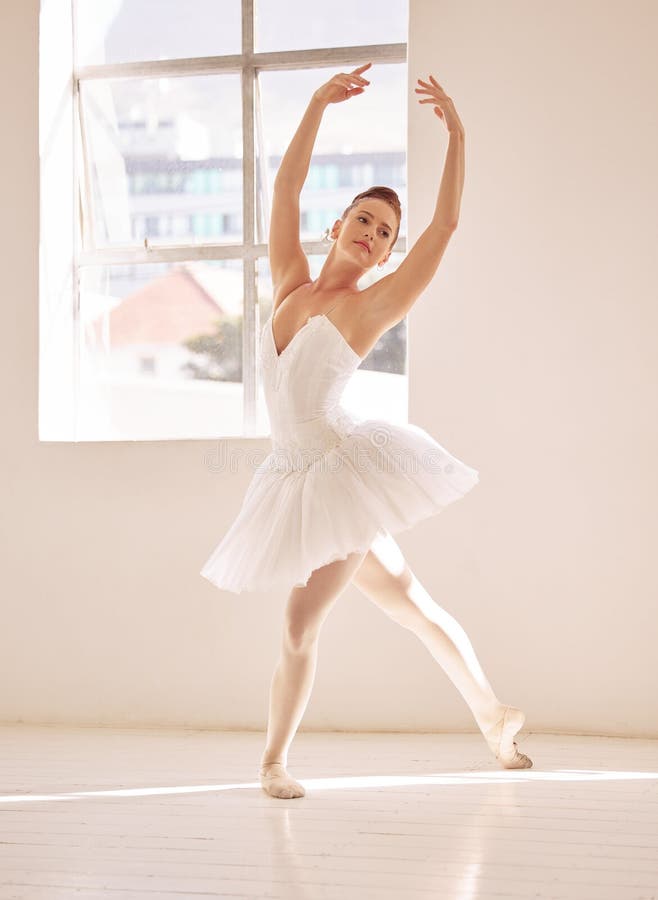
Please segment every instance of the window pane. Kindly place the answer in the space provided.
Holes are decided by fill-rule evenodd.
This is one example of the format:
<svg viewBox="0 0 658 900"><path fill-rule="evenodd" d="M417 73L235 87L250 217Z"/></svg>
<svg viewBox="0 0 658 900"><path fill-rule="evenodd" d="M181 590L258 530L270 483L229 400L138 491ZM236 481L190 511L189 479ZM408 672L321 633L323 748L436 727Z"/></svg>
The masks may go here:
<svg viewBox="0 0 658 900"><path fill-rule="evenodd" d="M243 434L242 338L243 276L241 259L127 266L93 266L81 268L80 438L90 440L153 439L235 436Z"/></svg>
<svg viewBox="0 0 658 900"><path fill-rule="evenodd" d="M374 185L383 185L393 188L399 195L403 210L400 233L406 235L406 161L407 67L405 63L373 65L371 93L357 95L348 102L327 107L317 136L307 178L300 196L301 240L315 240L340 217L355 195ZM314 69L260 73L264 138L268 165L268 183L272 184L283 156L299 124L314 90L339 70ZM267 240L269 223L261 240Z"/></svg>
<svg viewBox="0 0 658 900"><path fill-rule="evenodd" d="M281 8L283 4L269 0L256 0L255 46L258 52L307 49L324 47L406 42L408 23L408 0L381 0L374 6L347 0L333 0L329 3L310 3L306 0L286 0L284 16Z"/></svg>
<svg viewBox="0 0 658 900"><path fill-rule="evenodd" d="M169 59L241 53L241 0L222 0L221 4L212 0L151 0L75 0L76 14L76 65L81 65Z"/></svg>
<svg viewBox="0 0 658 900"><path fill-rule="evenodd" d="M242 135L240 78L239 74L170 78L93 80L81 82L81 95L92 198L95 246L142 245L146 237L151 245L170 243L238 243L242 241Z"/></svg>

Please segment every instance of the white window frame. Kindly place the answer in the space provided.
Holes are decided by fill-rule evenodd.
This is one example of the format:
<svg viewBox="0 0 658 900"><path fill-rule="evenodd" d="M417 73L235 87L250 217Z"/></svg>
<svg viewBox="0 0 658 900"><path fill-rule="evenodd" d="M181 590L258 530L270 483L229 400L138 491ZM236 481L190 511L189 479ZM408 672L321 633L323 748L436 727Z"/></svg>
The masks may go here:
<svg viewBox="0 0 658 900"><path fill-rule="evenodd" d="M73 167L71 184L73 189L71 276L71 341L66 343L74 350L69 385L73 440L77 440L77 417L79 392L80 304L80 271L85 266L201 260L243 259L244 297L242 340L243 379L243 436L257 433L257 344L260 328L257 292L257 260L268 256L268 244L254 241L254 233L264 234L270 196L257 76L258 72L359 65L364 58L383 65L407 62L407 43L398 43L256 53L254 49L254 0L242 0L242 53L231 55L81 66L74 66L76 42L75 15L76 0L51 0L50 15L58 14L70 24L71 48L70 106L72 118L71 144ZM95 246L86 129L80 99L80 86L85 80L241 73L243 156L243 239L241 243L190 245L172 243L150 247L146 238L143 247L115 249ZM44 425L40 414L40 439L71 439L71 428ZM51 272L46 272L48 297L61 301L67 285L53 286ZM306 255L326 253L327 246L322 240L301 242ZM40 396L45 405L47 373L45 367L40 382ZM42 110L41 127L47 126L46 118L55 114L52 105ZM406 252L406 236L399 235L395 252ZM256 140L261 167L257 192ZM48 236L42 228L42 248ZM46 163L42 155L42 178ZM49 305L42 303L42 312ZM61 60L61 43L58 48Z"/></svg>

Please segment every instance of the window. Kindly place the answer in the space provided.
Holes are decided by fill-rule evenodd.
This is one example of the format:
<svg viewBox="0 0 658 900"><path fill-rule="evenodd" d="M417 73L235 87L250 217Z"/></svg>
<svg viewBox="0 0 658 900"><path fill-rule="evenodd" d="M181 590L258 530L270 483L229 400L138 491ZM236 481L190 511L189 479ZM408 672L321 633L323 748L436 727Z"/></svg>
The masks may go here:
<svg viewBox="0 0 658 900"><path fill-rule="evenodd" d="M372 60L370 93L327 109L316 141L311 168L301 195L301 239L316 278L330 246L321 237L357 193L376 183L395 188L406 210L407 0L381 0L376 17L362 5L336 0L326 7L286 0L286 15L270 0L189 0L184 4L162 4L149 0L52 0L41 8L40 116L42 195L39 437L43 440L138 440L265 436L269 430L258 366L259 337L272 302L267 246L272 181L314 89L333 74ZM392 395L406 411L406 343L404 321L383 336L351 381L352 403L373 414L390 413ZM396 249L385 269L367 274L362 287L394 270L406 251L406 217L404 213Z"/></svg>

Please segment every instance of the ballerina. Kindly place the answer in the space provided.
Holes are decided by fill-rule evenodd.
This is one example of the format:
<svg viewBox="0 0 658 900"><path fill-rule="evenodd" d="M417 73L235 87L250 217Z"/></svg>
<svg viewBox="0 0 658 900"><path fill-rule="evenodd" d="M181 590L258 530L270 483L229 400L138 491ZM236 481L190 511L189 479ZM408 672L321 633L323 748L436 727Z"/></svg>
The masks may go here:
<svg viewBox="0 0 658 900"><path fill-rule="evenodd" d="M449 132L449 143L434 216L397 270L361 291L357 282L375 265L386 265L400 230L401 210L396 191L378 184L358 194L329 231L333 244L317 279L313 280L299 238L299 197L307 176L316 135L326 107L363 93L370 83L363 75L372 63L335 75L315 91L275 178L268 249L274 290L272 312L261 335L262 372L274 448L255 473L235 521L200 572L216 586L236 592L267 588L278 578L293 584L286 605L280 657L271 681L267 737L259 768L260 785L272 797L287 799L305 796L305 788L287 772L288 751L308 703L315 675L320 628L341 593L350 582L392 619L416 635L442 667L468 705L490 749L504 768L527 768L533 764L513 740L526 719L521 709L499 702L461 625L424 590L392 536L462 497L478 483L478 471L452 455L421 428L377 419L355 420L340 406L341 393L356 369L384 333L402 320L433 278L458 221L464 175L464 130L452 101L431 74L417 89L419 103L430 103ZM430 459L434 465L404 467L400 460Z"/></svg>

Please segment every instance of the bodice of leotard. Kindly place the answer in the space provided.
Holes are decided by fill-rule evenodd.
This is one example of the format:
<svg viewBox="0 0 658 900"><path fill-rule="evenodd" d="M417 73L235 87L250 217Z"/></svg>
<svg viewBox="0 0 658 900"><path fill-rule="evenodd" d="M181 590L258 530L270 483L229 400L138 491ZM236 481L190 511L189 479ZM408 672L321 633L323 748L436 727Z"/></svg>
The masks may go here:
<svg viewBox="0 0 658 900"><path fill-rule="evenodd" d="M328 449L349 433L355 421L341 406L340 401L347 384L362 360L347 342L340 331L324 313L310 317L278 356L272 326L272 315L268 319L261 333L261 361L264 393L270 421L272 442L275 448L290 449Z"/></svg>

